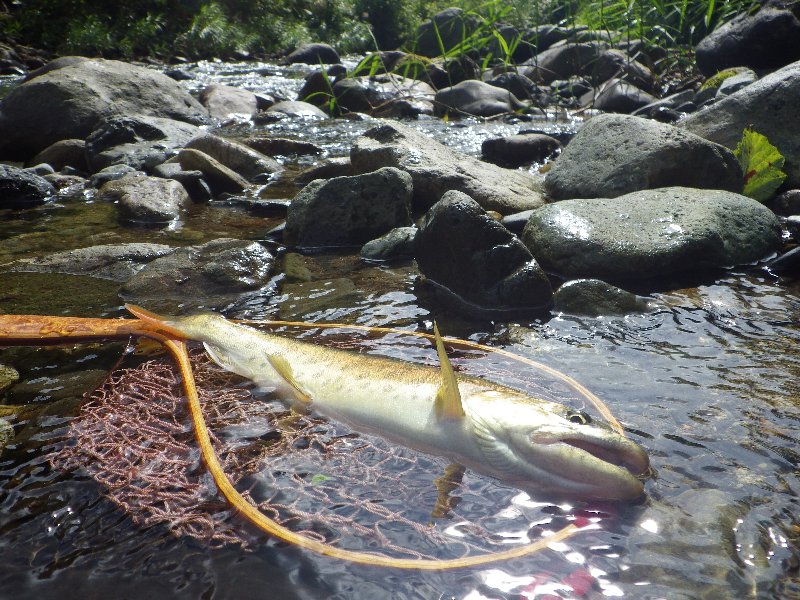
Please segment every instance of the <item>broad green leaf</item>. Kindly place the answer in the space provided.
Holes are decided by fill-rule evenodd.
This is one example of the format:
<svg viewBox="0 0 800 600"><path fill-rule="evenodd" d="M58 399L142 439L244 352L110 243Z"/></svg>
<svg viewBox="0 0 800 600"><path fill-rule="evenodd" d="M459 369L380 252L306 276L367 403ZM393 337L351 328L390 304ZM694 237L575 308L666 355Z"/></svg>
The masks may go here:
<svg viewBox="0 0 800 600"><path fill-rule="evenodd" d="M748 128L744 130L742 138L734 152L741 166L745 181L743 194L760 202L765 202L772 198L787 176L782 170L785 160L776 147L769 143L766 137Z"/></svg>
<svg viewBox="0 0 800 600"><path fill-rule="evenodd" d="M332 478L328 476L320 473L313 475L310 481L311 485L317 485L331 479Z"/></svg>

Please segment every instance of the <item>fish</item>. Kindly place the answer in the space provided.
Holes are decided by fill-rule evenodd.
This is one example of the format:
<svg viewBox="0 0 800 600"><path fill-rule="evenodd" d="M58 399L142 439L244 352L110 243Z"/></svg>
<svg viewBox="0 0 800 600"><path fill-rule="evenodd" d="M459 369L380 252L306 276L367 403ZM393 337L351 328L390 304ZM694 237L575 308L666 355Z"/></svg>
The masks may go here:
<svg viewBox="0 0 800 600"><path fill-rule="evenodd" d="M202 342L211 359L221 367L312 409L324 417L343 422L357 431L377 435L415 450L439 456L539 497L587 500L632 501L644 495L644 480L649 470L649 456L641 446L607 426L561 404L536 397L492 381L455 372L447 356L441 336L435 328L439 368L396 359L338 349L259 330L230 321L213 312L179 317L161 316L133 305L127 308L152 329L172 337Z"/></svg>

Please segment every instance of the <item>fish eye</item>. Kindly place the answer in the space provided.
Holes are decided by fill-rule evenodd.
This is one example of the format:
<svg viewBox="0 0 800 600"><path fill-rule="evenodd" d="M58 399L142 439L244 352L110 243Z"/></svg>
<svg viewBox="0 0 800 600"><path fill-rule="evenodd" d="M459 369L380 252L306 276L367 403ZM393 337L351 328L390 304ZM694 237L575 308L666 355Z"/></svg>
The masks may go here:
<svg viewBox="0 0 800 600"><path fill-rule="evenodd" d="M591 423L591 417L586 413L582 411L574 410L569 410L566 415L567 420L573 423L585 425Z"/></svg>

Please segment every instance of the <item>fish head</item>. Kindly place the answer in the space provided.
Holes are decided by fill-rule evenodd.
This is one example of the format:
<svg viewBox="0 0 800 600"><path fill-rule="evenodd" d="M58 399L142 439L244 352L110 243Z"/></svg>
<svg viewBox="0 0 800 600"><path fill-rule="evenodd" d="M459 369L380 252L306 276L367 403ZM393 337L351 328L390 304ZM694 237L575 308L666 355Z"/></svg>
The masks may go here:
<svg viewBox="0 0 800 600"><path fill-rule="evenodd" d="M557 495L567 498L614 500L634 500L643 494L643 477L649 470L649 457L639 445L601 423L595 423L586 415L554 402L540 400L509 390L484 390L465 398L466 413L485 460L498 477L534 494Z"/></svg>

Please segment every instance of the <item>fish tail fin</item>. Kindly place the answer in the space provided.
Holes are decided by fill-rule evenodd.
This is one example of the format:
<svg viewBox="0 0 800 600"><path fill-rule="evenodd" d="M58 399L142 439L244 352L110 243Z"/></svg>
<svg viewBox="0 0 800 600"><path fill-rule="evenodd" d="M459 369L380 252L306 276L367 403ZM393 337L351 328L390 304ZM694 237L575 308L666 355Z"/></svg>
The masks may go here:
<svg viewBox="0 0 800 600"><path fill-rule="evenodd" d="M125 308L136 317L143 322L146 331L174 339L187 339L187 335L183 332L174 318L160 315L136 305L130 304L125 304Z"/></svg>

